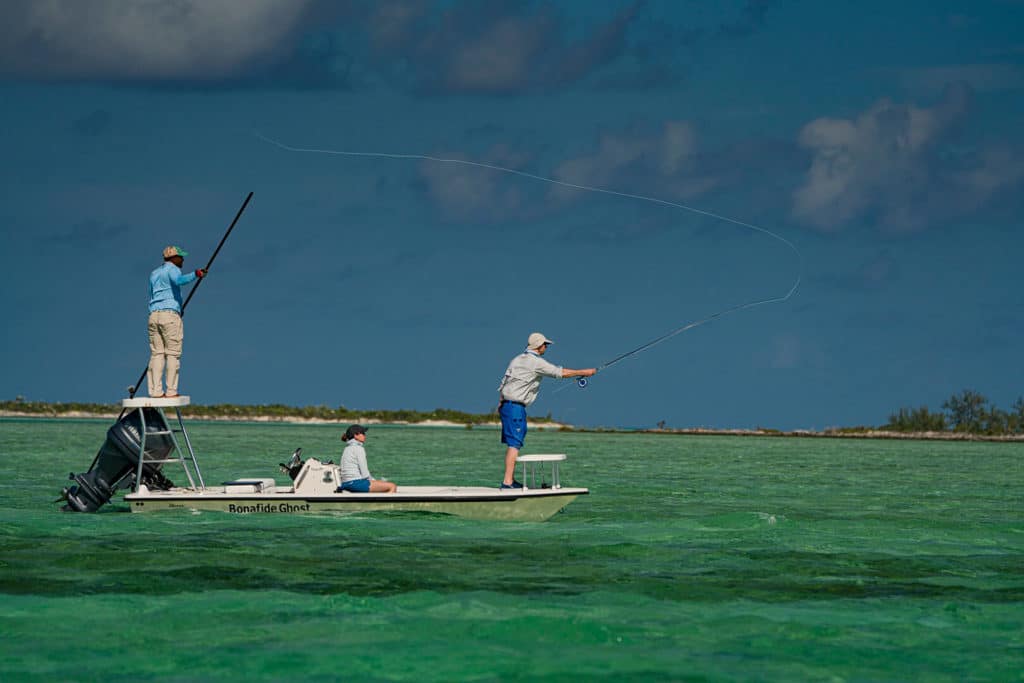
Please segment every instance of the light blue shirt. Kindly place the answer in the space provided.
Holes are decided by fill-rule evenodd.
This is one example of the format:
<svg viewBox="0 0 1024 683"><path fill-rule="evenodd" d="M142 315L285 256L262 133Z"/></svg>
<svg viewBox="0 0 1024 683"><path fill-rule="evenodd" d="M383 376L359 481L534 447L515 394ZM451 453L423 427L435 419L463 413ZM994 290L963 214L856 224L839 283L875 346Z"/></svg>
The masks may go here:
<svg viewBox="0 0 1024 683"><path fill-rule="evenodd" d="M149 311L172 310L181 313L183 305L179 286L188 284L197 279L194 271L184 275L181 270L169 260L151 272L149 279Z"/></svg>

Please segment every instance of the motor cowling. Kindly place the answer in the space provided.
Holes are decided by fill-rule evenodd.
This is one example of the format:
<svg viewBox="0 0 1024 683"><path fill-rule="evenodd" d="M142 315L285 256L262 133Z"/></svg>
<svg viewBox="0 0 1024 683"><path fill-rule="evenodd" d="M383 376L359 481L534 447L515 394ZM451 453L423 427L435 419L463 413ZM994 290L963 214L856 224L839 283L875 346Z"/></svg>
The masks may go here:
<svg viewBox="0 0 1024 683"><path fill-rule="evenodd" d="M176 449L163 413L153 408L142 408L143 416L138 409L128 412L109 428L104 442L87 472L68 475L75 484L62 490L61 498L65 503L63 511L94 512L107 503L119 488L135 488L140 452L142 421L144 416L146 432L144 462L142 474L142 483L152 490L168 490L174 485L161 471L162 463L146 461L166 459Z"/></svg>

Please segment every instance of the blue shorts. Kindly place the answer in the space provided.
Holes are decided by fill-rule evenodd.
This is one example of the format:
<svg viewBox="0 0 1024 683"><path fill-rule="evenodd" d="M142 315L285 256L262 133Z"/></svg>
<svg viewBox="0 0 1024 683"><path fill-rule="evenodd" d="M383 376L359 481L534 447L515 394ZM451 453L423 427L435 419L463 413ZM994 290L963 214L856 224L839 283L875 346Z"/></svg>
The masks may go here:
<svg viewBox="0 0 1024 683"><path fill-rule="evenodd" d="M523 404L506 401L501 403L499 411L502 427L501 442L517 449L522 448L527 430L526 410Z"/></svg>
<svg viewBox="0 0 1024 683"><path fill-rule="evenodd" d="M370 478L361 478L363 479L351 480L343 482L336 492L348 491L356 493L366 493L370 491Z"/></svg>

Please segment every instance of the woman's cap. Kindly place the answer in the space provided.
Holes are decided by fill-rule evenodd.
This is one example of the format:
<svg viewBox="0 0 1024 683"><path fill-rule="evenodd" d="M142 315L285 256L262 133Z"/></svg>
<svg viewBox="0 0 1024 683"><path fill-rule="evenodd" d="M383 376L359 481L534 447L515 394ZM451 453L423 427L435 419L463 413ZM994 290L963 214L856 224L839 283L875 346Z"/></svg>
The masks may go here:
<svg viewBox="0 0 1024 683"><path fill-rule="evenodd" d="M351 440L356 435L360 434L364 434L367 432L367 428L363 426L358 424L354 424L349 427L346 431L343 438L346 441Z"/></svg>

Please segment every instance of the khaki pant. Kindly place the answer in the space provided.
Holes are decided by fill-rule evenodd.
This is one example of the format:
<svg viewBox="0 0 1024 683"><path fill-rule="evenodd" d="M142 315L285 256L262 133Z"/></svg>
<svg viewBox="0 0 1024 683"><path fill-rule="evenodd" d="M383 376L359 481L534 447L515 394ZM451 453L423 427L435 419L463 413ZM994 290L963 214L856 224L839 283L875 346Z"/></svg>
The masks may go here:
<svg viewBox="0 0 1024 683"><path fill-rule="evenodd" d="M151 397L163 396L164 373L166 368L167 394L177 394L180 364L183 342L183 322L180 315L172 310L158 310L150 313L148 321L148 331L151 355L147 373L149 393Z"/></svg>

